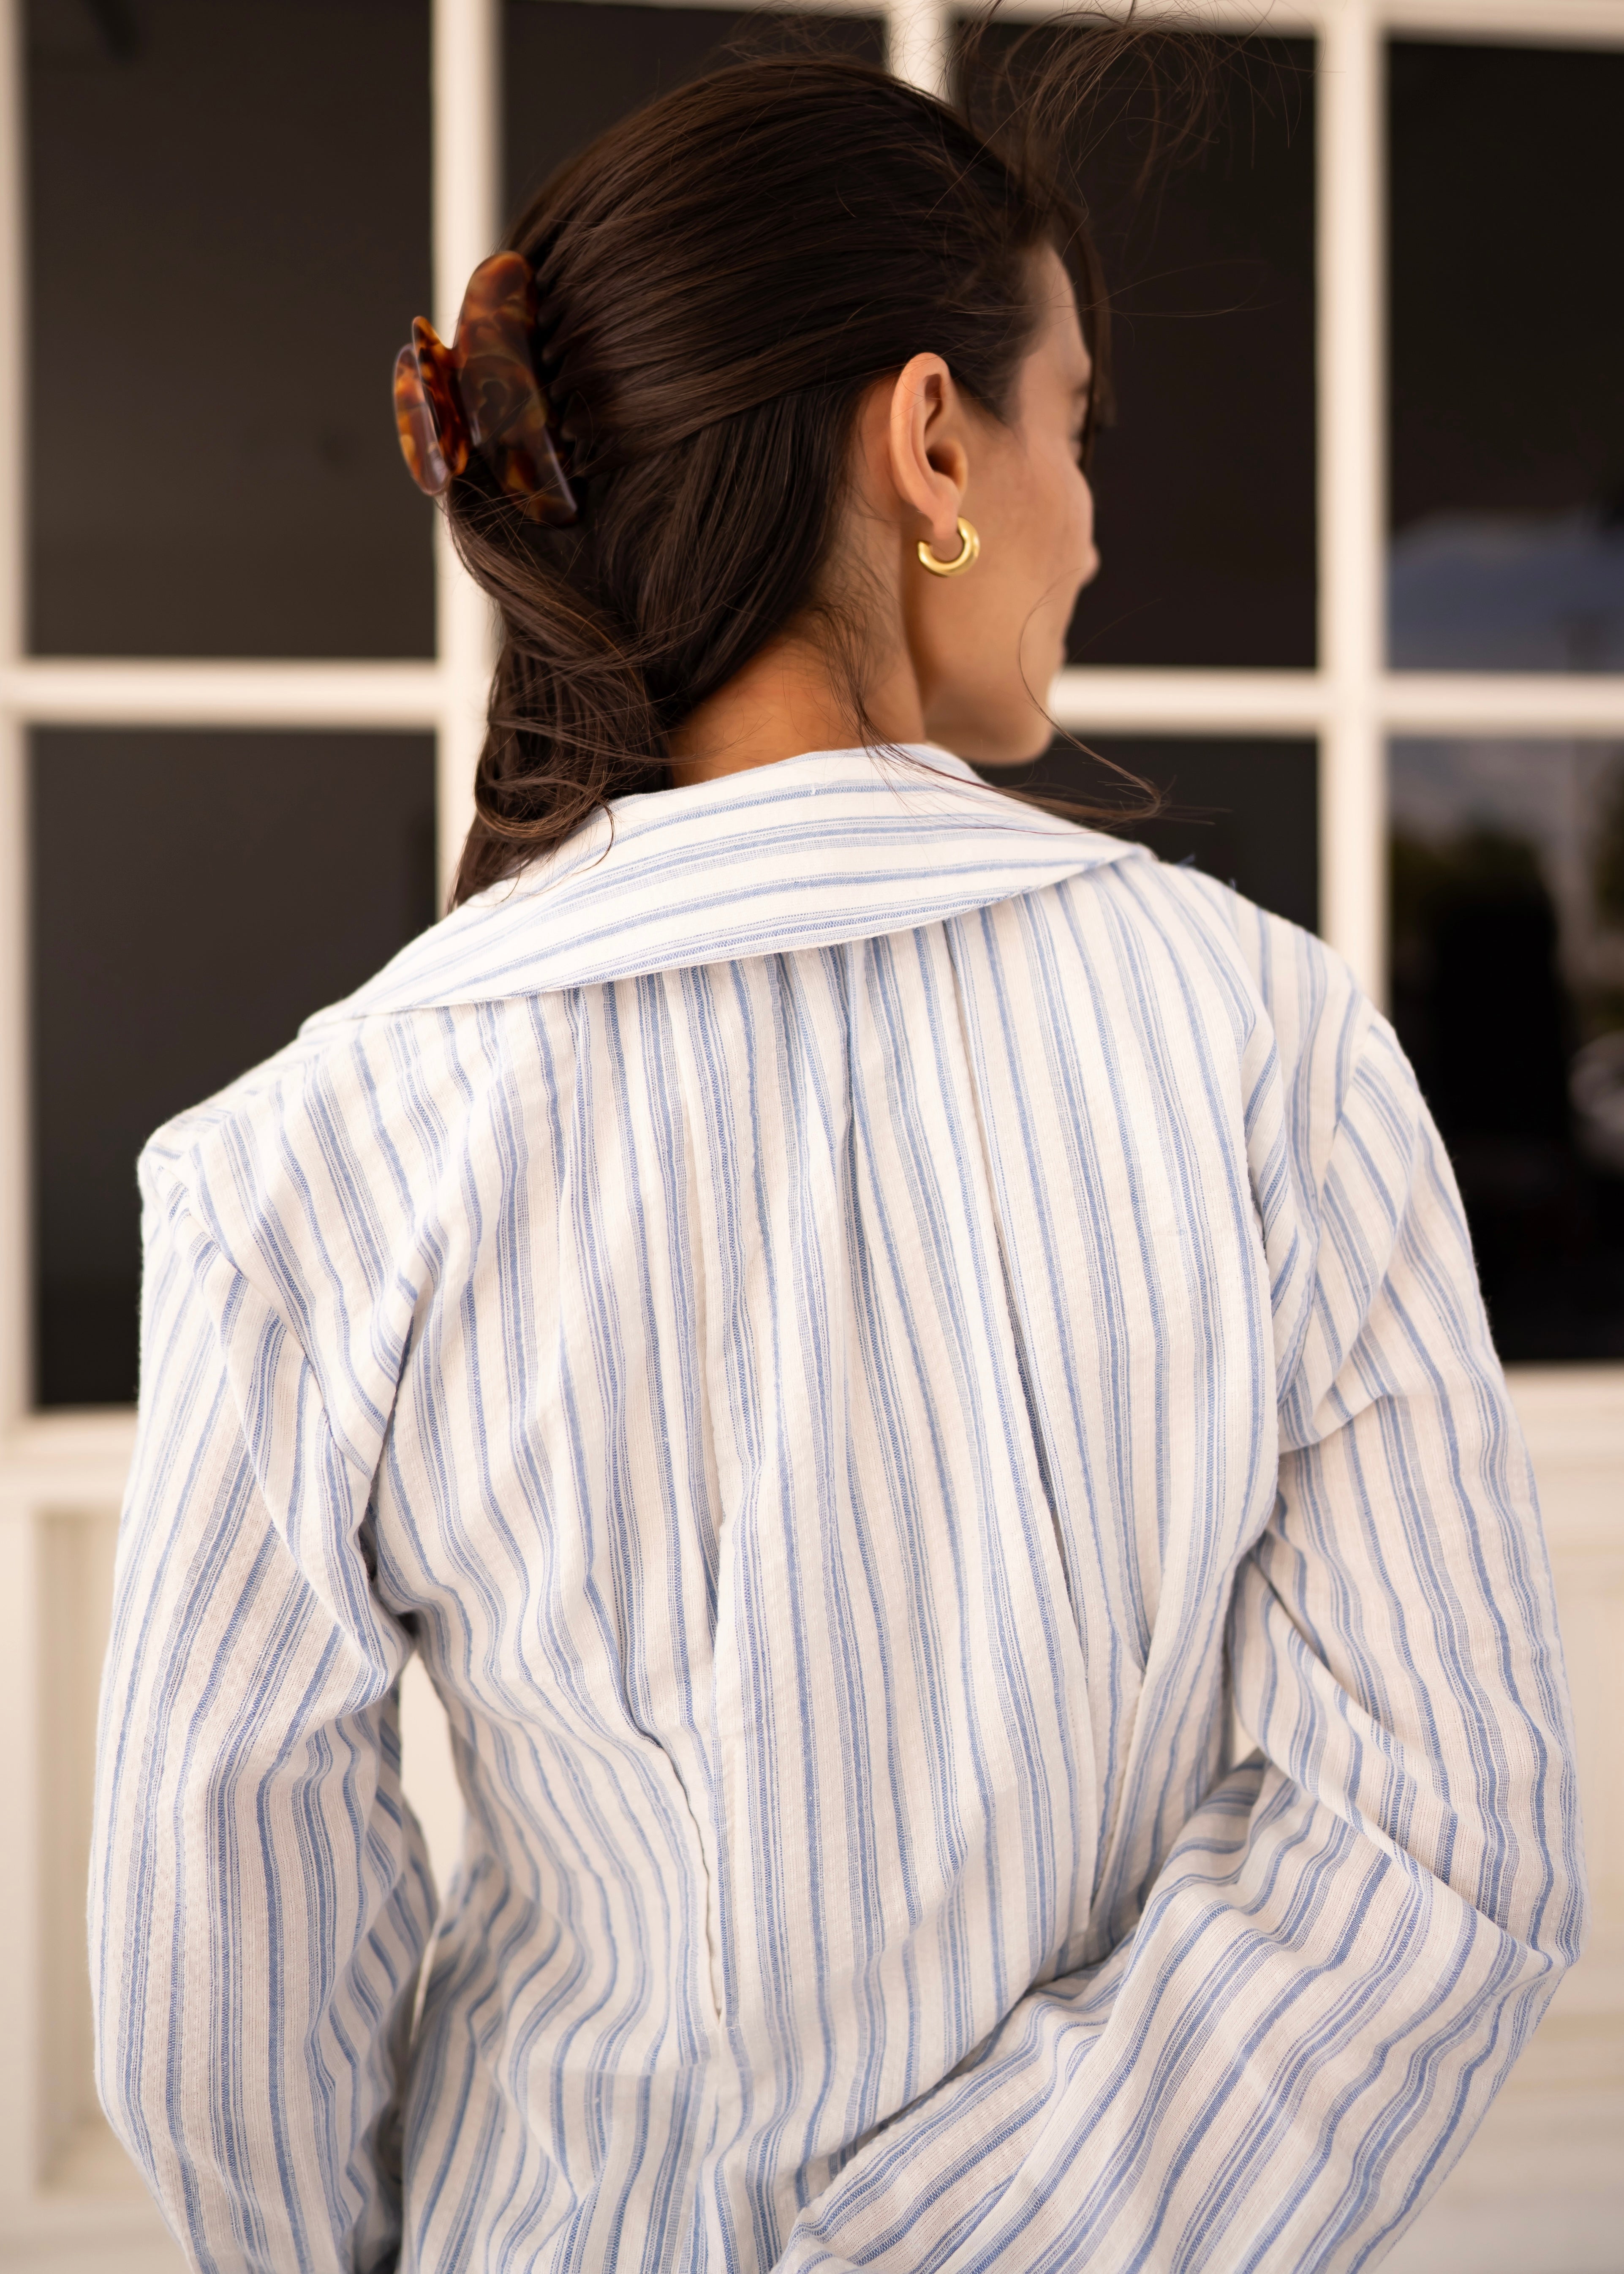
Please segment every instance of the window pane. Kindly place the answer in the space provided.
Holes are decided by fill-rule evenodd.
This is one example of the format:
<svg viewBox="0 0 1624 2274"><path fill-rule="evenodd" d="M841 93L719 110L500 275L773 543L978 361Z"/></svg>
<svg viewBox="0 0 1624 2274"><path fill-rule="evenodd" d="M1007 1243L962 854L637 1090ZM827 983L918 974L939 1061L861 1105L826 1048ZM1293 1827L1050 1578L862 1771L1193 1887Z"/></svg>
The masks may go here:
<svg viewBox="0 0 1624 2274"><path fill-rule="evenodd" d="M175 733L49 729L33 737L31 832L37 1348L40 1402L47 1406L125 1402L135 1395L139 1243L134 1159L152 1129L289 1041L308 1013L350 990L433 917L433 742L425 735Z"/></svg>
<svg viewBox="0 0 1624 2274"><path fill-rule="evenodd" d="M1624 54L1403 41L1390 49L1391 539L1389 655L1397 666L1575 670L1624 669L1624 295L1617 287L1617 247L1624 237L1624 169L1618 162L1618 121L1624 113Z"/></svg>
<svg viewBox="0 0 1624 2274"><path fill-rule="evenodd" d="M1124 824L1118 832L1150 846L1164 862L1188 862L1237 889L1244 896L1311 930L1318 922L1317 749L1312 741L1223 738L1079 736L1090 751L1161 790L1169 801L1166 816L1149 822ZM1134 795L1132 785L1064 742L1056 742L1028 775L985 770L986 779L1051 790L1091 804L1119 808Z"/></svg>
<svg viewBox="0 0 1624 2274"><path fill-rule="evenodd" d="M1262 41L1230 86L1219 128L1199 162L1170 169L1143 199L1129 189L1143 152L1139 130L1124 124L1082 169L1113 298L1117 421L1099 443L1094 476L1102 571L1079 602L1070 647L1076 663L1312 667L1316 659L1313 47L1307 41Z"/></svg>
<svg viewBox="0 0 1624 2274"><path fill-rule="evenodd" d="M883 61L885 39L877 18L771 18L718 9L590 4L590 0L507 0L505 111L508 211L515 215L560 162L631 109L729 60L728 43L748 36L752 53L803 37L814 20L821 46L844 49L868 61Z"/></svg>
<svg viewBox="0 0 1624 2274"><path fill-rule="evenodd" d="M1508 1360L1557 1360L1624 1357L1624 745L1577 742L1399 741L1391 749L1394 1016L1455 1160L1500 1349Z"/></svg>
<svg viewBox="0 0 1624 2274"><path fill-rule="evenodd" d="M32 645L49 653L396 656L430 653L433 632L431 512L402 471L388 396L391 361L430 296L428 0L28 0Z"/></svg>
<svg viewBox="0 0 1624 2274"><path fill-rule="evenodd" d="M1314 48L1309 41L1252 41L1223 66L1211 134L1196 158L1154 168L1147 190L1134 187L1149 154L1150 98L1137 82L1108 81L1076 166L1112 297L1116 424L1100 438L1092 471L1102 569L1079 602L1069 644L1074 663L1128 666L1312 666L1316 657L1314 266Z"/></svg>

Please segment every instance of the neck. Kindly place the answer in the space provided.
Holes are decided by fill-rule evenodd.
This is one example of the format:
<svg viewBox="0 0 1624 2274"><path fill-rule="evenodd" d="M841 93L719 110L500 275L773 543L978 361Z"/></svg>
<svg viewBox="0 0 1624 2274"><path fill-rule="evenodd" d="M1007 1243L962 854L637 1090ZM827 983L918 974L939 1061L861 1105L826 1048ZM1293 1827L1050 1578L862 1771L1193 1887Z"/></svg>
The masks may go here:
<svg viewBox="0 0 1624 2274"><path fill-rule="evenodd" d="M839 689L827 657L808 640L785 636L771 641L712 696L695 708L670 739L673 786L680 787L778 761L811 750L849 747L861 732L849 699ZM873 674L863 693L869 727L884 742L917 742L926 739L922 703L917 680L905 651Z"/></svg>

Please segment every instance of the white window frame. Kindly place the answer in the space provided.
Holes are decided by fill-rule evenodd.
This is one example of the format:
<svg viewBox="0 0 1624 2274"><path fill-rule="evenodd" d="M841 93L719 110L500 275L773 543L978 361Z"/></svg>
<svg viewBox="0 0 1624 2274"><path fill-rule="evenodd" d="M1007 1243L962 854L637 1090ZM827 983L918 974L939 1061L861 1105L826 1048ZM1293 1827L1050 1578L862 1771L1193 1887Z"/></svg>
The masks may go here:
<svg viewBox="0 0 1624 2274"><path fill-rule="evenodd" d="M37 724L420 729L437 735L440 866L447 879L466 827L492 651L486 606L437 538L437 653L432 662L214 661L32 658L25 651L26 342L22 0L0 0L0 2228L9 2241L34 2232L54 2250L66 2232L132 2234L133 2210L94 2207L94 2174L49 2185L39 2112L41 2082L83 2054L57 2047L38 1958L53 1901L35 1850L53 1712L41 1603L51 1520L84 1516L107 1525L119 1502L132 1434L127 1411L39 1414L32 1410L25 778L27 730ZM1624 676L1387 672L1384 663L1383 40L1394 33L1539 45L1624 46L1624 0L1292 0L1280 6L1184 0L1179 20L1314 37L1319 43L1317 166L1319 662L1313 670L1074 668L1061 673L1051 700L1061 722L1088 732L1315 736L1320 749L1321 928L1379 998L1385 989L1386 747L1391 734L1624 737ZM499 234L500 0L432 0L432 267L435 320L448 337L466 276ZM1518 1401L1554 1460L1588 1461L1585 1506L1615 1505L1624 1470L1624 1366L1520 1371ZM921 86L939 84L951 9L934 0L791 0L886 18L893 67ZM1598 1515L1596 1535L1618 1585L1619 1533ZM1039 0L1005 0L1007 15L1043 16Z"/></svg>

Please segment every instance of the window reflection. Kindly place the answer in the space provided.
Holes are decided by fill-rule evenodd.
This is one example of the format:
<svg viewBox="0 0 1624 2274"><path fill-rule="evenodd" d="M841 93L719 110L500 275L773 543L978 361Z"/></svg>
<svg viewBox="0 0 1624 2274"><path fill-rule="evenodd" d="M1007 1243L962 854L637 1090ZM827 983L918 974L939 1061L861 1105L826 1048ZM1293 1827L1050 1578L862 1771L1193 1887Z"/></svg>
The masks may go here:
<svg viewBox="0 0 1624 2274"><path fill-rule="evenodd" d="M1391 751L1394 1014L1455 1160L1500 1350L1507 1359L1549 1360L1624 1356L1624 743L1401 741Z"/></svg>
<svg viewBox="0 0 1624 2274"><path fill-rule="evenodd" d="M1611 505L1557 514L1440 513L1395 536L1390 553L1390 660L1395 668L1445 667L1485 670L1624 670L1624 510Z"/></svg>
<svg viewBox="0 0 1624 2274"><path fill-rule="evenodd" d="M1624 669L1624 297L1612 285L1624 222L1624 173L1616 163L1617 120L1624 111L1624 54L1402 41L1392 44L1389 66L1391 431L1390 659L1395 666L1579 671Z"/></svg>

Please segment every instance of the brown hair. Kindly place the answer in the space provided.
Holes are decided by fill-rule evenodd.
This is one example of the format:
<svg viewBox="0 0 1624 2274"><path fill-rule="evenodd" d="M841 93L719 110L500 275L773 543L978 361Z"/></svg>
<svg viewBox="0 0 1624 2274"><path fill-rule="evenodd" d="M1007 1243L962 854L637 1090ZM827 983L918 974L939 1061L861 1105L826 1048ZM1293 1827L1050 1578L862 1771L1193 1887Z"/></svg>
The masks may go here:
<svg viewBox="0 0 1624 2274"><path fill-rule="evenodd" d="M667 787L666 738L692 708L724 684L777 630L821 614L833 650L846 652L855 724L861 727L860 637L824 588L855 412L865 388L926 347L942 355L972 400L1001 418L1037 321L1029 256L1050 244L1071 273L1104 400L1109 361L1106 302L1085 225L1042 151L1041 100L1004 104L998 132L976 132L966 115L873 67L814 54L740 63L665 95L605 133L544 186L508 236L538 276L537 359L563 435L583 518L573 529L540 529L505 500L476 460L448 492L450 526L462 559L500 609L502 637L470 830L454 889L456 901L512 873L614 795ZM1122 51L1122 32L1099 34L1064 66L1071 109Z"/></svg>

